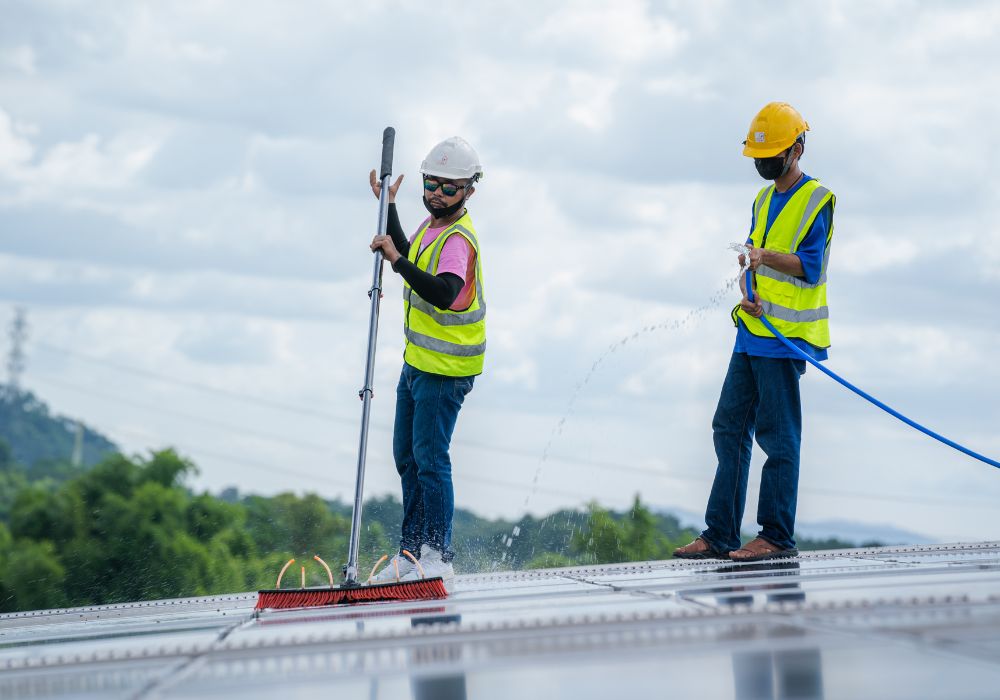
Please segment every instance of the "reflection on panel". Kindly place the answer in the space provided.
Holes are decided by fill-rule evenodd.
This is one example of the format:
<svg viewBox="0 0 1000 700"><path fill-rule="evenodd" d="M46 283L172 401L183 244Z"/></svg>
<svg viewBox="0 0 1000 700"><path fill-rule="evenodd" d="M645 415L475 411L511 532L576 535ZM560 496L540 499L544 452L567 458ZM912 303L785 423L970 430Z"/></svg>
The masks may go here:
<svg viewBox="0 0 1000 700"><path fill-rule="evenodd" d="M457 592L447 600L253 613L253 595L244 595L0 616L0 697L61 698L262 698L316 695L380 699L493 700L526 697L567 698L648 696L651 687L664 695L750 699L850 697L908 698L913 697L981 698L1000 685L1000 545L987 543L815 553L775 563L659 562L459 577Z"/></svg>

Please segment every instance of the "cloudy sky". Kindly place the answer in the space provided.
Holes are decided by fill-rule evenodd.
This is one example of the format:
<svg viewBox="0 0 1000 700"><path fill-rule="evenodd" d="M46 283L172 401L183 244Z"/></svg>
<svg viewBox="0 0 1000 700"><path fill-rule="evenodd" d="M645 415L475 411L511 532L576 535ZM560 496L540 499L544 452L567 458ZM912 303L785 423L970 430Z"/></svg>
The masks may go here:
<svg viewBox="0 0 1000 700"><path fill-rule="evenodd" d="M812 125L803 167L839 195L829 291L833 345L828 366L903 412L977 451L1000 458L1000 320L994 302L1000 285L1000 136L1000 5L988 2L532 2L60 2L0 0L0 321L7 323L16 304L27 307L32 330L24 384L62 413L82 418L132 452L174 445L200 465L197 487L272 493L286 489L350 498L355 469L371 263L367 247L378 217L366 176L378 160L383 127L397 128L395 171L407 174L398 204L407 228L423 218L417 185L419 161L434 142L458 133L479 149L487 175L469 206L483 245L490 313L488 365L463 409L453 447L458 503L489 516L541 513L593 499L620 508L636 493L655 506L702 512L715 466L710 425L734 337L728 314L736 263L728 244L745 239L752 199L762 183L739 149L751 117L766 101L791 101ZM1000 471L921 436L811 369L803 380L805 423L799 521L845 519L890 524L943 540L1000 538ZM390 447L394 392L401 359L401 283L390 274L382 315L367 492L398 491Z"/></svg>

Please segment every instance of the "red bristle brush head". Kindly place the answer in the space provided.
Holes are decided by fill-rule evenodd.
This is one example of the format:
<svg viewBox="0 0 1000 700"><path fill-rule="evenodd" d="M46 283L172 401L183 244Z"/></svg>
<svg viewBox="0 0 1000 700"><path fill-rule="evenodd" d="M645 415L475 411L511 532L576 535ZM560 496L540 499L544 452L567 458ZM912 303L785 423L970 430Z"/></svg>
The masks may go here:
<svg viewBox="0 0 1000 700"><path fill-rule="evenodd" d="M283 609L354 604L366 602L380 602L442 599L448 597L443 581L440 577L421 580L349 587L298 589L276 589L259 591L255 609Z"/></svg>

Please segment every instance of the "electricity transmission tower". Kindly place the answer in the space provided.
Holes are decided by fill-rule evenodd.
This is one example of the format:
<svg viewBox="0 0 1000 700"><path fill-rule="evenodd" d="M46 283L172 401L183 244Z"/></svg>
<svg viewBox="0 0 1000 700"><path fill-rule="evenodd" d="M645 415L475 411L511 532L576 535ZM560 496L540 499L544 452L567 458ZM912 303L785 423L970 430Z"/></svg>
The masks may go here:
<svg viewBox="0 0 1000 700"><path fill-rule="evenodd" d="M8 331L10 343L7 359L7 369L8 375L7 390L10 395L15 396L19 394L21 377L26 367L26 359L24 348L28 334L27 311L24 307L14 307L14 317L11 322Z"/></svg>

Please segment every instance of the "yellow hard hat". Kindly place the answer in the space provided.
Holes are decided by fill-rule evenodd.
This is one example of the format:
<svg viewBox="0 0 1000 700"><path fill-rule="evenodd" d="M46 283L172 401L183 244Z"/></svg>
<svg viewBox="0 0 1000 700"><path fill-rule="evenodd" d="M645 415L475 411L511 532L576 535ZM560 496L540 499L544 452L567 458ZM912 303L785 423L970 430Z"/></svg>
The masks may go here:
<svg viewBox="0 0 1000 700"><path fill-rule="evenodd" d="M766 158L774 156L789 148L810 127L801 115L791 105L781 102L770 102L757 113L752 121L744 144L743 155L754 158Z"/></svg>

